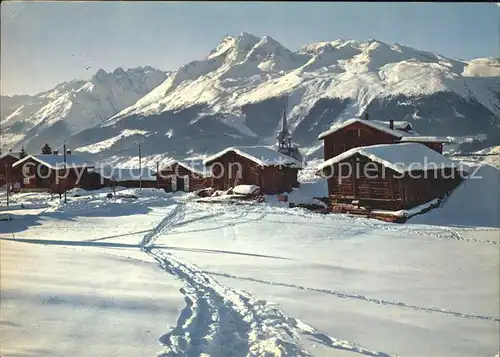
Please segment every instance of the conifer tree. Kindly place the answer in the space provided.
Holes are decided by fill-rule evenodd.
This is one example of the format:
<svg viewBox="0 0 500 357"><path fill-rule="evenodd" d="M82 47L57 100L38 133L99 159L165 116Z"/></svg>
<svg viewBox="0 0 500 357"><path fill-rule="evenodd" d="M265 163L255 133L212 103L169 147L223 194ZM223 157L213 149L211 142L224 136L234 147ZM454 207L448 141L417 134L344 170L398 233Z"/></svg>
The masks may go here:
<svg viewBox="0 0 500 357"><path fill-rule="evenodd" d="M27 156L27 154L25 150L24 146L22 146L20 151L19 158L22 159Z"/></svg>
<svg viewBox="0 0 500 357"><path fill-rule="evenodd" d="M52 154L52 152L53 152L51 147L46 143L41 149L41 153L44 154Z"/></svg>

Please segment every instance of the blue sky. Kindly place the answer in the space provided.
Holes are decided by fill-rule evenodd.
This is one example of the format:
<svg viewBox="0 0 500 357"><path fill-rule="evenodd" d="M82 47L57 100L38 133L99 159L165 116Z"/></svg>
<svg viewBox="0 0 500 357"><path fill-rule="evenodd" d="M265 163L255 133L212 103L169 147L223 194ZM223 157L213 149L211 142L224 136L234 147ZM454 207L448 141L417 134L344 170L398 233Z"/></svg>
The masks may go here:
<svg viewBox="0 0 500 357"><path fill-rule="evenodd" d="M46 90L59 83L76 78L83 79L89 78L100 68L110 71L120 66L127 68L147 65L166 70L174 70L189 61L202 58L226 36L247 32L258 36L269 35L293 51L310 41L331 41L339 38L362 40L375 39L388 43L394 42L456 58L468 59L489 56L500 57L500 6L493 3L394 3L250 2L36 2L1 2L1 95L30 94ZM92 66L88 71L84 66Z"/></svg>

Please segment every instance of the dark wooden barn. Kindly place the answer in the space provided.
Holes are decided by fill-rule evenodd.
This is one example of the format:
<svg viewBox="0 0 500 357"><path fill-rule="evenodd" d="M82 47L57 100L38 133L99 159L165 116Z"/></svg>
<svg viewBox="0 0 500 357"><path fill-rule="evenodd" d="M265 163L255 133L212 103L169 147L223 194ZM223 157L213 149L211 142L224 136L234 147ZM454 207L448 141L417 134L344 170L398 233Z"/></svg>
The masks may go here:
<svg viewBox="0 0 500 357"><path fill-rule="evenodd" d="M392 121L386 122L363 119L350 119L339 124L335 124L328 130L320 134L317 138L324 141L324 159L327 160L353 148L373 145L398 143L406 140L414 142L421 142L441 154L443 149L442 142L447 141L436 138L423 137L414 132L410 124L407 122ZM433 142L429 139L435 140Z"/></svg>
<svg viewBox="0 0 500 357"><path fill-rule="evenodd" d="M250 146L246 147L234 147L228 148L210 157L206 158L203 162L206 166L211 166L212 176L212 187L222 191L238 185L255 185L259 186L263 194L276 194L285 192L289 192L295 187L299 187L298 178L298 172L302 167L302 163L293 158L271 149L267 147L259 146Z"/></svg>
<svg viewBox="0 0 500 357"><path fill-rule="evenodd" d="M173 160L164 164L158 172L154 174L157 178L158 182L158 187L168 192L182 191L189 192L211 187L212 183L210 168L205 166L202 159L188 159L184 160Z"/></svg>
<svg viewBox="0 0 500 357"><path fill-rule="evenodd" d="M13 183L14 178L12 175L12 165L19 160L19 153L8 152L0 156L0 187L3 186L9 181L9 183ZM8 185L11 186L13 185Z"/></svg>
<svg viewBox="0 0 500 357"><path fill-rule="evenodd" d="M354 204L369 209L398 210L411 208L443 196L448 192L452 190L461 182L463 175L458 163L419 143L403 143L399 144L376 145L351 149L326 161L318 167L317 174L328 179L328 195L333 204Z"/></svg>
<svg viewBox="0 0 500 357"><path fill-rule="evenodd" d="M81 183L81 188L87 190L94 190L103 188L113 186L113 182L107 177L102 176L99 170L89 169L86 173L82 178Z"/></svg>
<svg viewBox="0 0 500 357"><path fill-rule="evenodd" d="M80 187L82 178L86 175L88 169L93 167L93 164L78 156L68 154L66 157L66 162L64 162L64 156L56 154L47 154L45 155L30 155L16 162L12 165L13 171L13 177L16 187L22 190L33 190L54 192L59 193L76 187Z"/></svg>
<svg viewBox="0 0 500 357"><path fill-rule="evenodd" d="M138 168L127 168L104 165L99 167L94 170L100 177L98 182L98 177L91 178L91 182L95 185L92 187L96 189L95 184L99 183L100 187L112 186L130 188L157 188L157 181L152 170L148 168L144 167L140 169ZM104 181L104 185L100 183Z"/></svg>

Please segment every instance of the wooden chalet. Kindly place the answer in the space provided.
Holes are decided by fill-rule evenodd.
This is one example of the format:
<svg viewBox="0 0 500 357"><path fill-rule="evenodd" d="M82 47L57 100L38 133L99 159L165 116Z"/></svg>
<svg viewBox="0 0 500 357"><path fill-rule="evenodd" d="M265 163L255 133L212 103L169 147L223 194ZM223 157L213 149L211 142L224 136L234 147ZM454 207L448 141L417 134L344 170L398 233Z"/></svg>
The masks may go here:
<svg viewBox="0 0 500 357"><path fill-rule="evenodd" d="M189 159L185 160L173 160L168 162L155 174L158 184L158 188L161 188L168 192L184 191L189 192L211 187L212 183L211 174L211 169L205 166L202 159Z"/></svg>
<svg viewBox="0 0 500 357"><path fill-rule="evenodd" d="M56 154L29 155L22 159L15 162L12 166L14 187L23 190L29 190L46 191L60 193L73 188L81 186L81 180L86 174L88 169L93 167L93 164L78 156L72 155L68 153L66 156L66 161L64 161L64 155Z"/></svg>
<svg viewBox="0 0 500 357"><path fill-rule="evenodd" d="M369 120L368 116L364 119L350 119L338 124L333 125L330 129L320 134L317 139L324 141L324 159L327 160L336 156L353 148L382 144L390 144L404 142L419 142L442 154L443 144L447 139L425 137L419 136L413 129L410 123L403 121L395 121L391 120L388 122Z"/></svg>
<svg viewBox="0 0 500 357"><path fill-rule="evenodd" d="M442 196L457 186L462 181L462 173L457 162L453 161L420 143L399 143L368 146L350 149L326 161L318 167L317 174L328 179L328 194L332 205L341 204L348 204L371 209L394 210L408 209Z"/></svg>
<svg viewBox="0 0 500 357"><path fill-rule="evenodd" d="M240 185L255 185L259 186L263 194L276 194L285 192L289 192L295 187L299 186L297 177L299 171L302 167L302 162L284 154L264 146L249 146L245 147L230 147L214 155L207 158L203 161L204 165L211 166L212 178L212 187L219 190L225 190Z"/></svg>
<svg viewBox="0 0 500 357"><path fill-rule="evenodd" d="M9 152L0 156L0 187L6 185L8 179L9 183L13 183L12 170L12 165L19 160L19 153L15 152Z"/></svg>

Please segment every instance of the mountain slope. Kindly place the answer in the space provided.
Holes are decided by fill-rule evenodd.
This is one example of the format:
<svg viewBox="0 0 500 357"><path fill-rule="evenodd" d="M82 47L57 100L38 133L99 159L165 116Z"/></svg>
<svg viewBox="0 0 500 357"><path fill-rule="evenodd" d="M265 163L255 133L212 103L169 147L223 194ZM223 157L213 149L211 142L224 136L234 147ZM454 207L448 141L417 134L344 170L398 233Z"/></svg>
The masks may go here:
<svg viewBox="0 0 500 357"><path fill-rule="evenodd" d="M114 114L135 102L162 82L167 77L167 73L148 67L125 70L118 68L110 74L101 69L88 81L76 80L58 85L52 90L33 96L2 97L2 108L6 102L6 110L2 112L2 121L4 145L15 144L20 141L30 150L36 151L44 141L50 141L52 146L57 146L70 137L84 130L97 126Z"/></svg>
<svg viewBox="0 0 500 357"><path fill-rule="evenodd" d="M396 44L391 45L375 40L364 41L344 40L310 43L293 52L269 36L259 37L244 32L236 37L227 37L203 59L191 62L164 77L155 88L133 100L132 96L119 105L106 107L106 101L100 101L101 115L95 115L87 104L69 108L93 120L73 117L57 121L52 113L65 112L68 100L60 99L41 121L47 125L54 123L66 126L70 145L98 160L125 160L136 155L138 142L149 155L185 156L208 153L230 145L273 144L284 105L295 140L304 147L318 147L317 135L335 122L368 112L374 120L408 120L421 134L450 135L468 135L486 133L494 140L500 141L500 58L481 58L466 62ZM115 96L107 93L106 98Z"/></svg>
<svg viewBox="0 0 500 357"><path fill-rule="evenodd" d="M226 38L223 42L225 50L216 51L202 61L193 62L181 68L172 76L179 79L176 83L166 82L155 90L155 94L163 90L162 96L155 96L151 93L133 106L124 110L115 117L137 114L148 115L203 103L213 106L217 104L230 109L272 97L306 90L301 99L310 99L307 94L321 97L363 99L358 102L359 111L363 111L365 102L376 97L388 97L394 95L412 96L454 91L465 99L475 99L496 115L500 114L498 71L499 59L481 59L467 63L453 60L400 45L391 46L374 40L365 43L356 41L337 41L329 43L309 44L294 54L266 35L261 40L245 33L236 38ZM302 103L302 112L312 107L315 100L306 100L307 104ZM492 78L483 75L497 75ZM470 70L479 67L483 70ZM152 108L153 103L160 104Z"/></svg>
<svg viewBox="0 0 500 357"><path fill-rule="evenodd" d="M290 51L269 36L259 37L244 33L237 37L226 37L205 59L187 64L172 74L169 79L133 105L114 116L103 125L113 127L121 121L130 122L138 118L156 118L164 124L171 125L169 117L186 108L201 108L192 119L202 120L215 117L247 139L262 143L271 143L279 124L282 107L288 102L287 112L296 140L303 146L314 146L318 144L316 136L335 121L361 115L367 110L375 120L404 119L412 122L416 129L424 134L449 135L462 135L486 133L500 137L500 59L477 59L466 63L398 44L390 45L374 40L365 42L340 40L306 45L295 52ZM165 142L164 151L184 151L183 144L170 135L169 145ZM235 141L221 134L218 138L231 144ZM194 142L190 147L203 152Z"/></svg>

